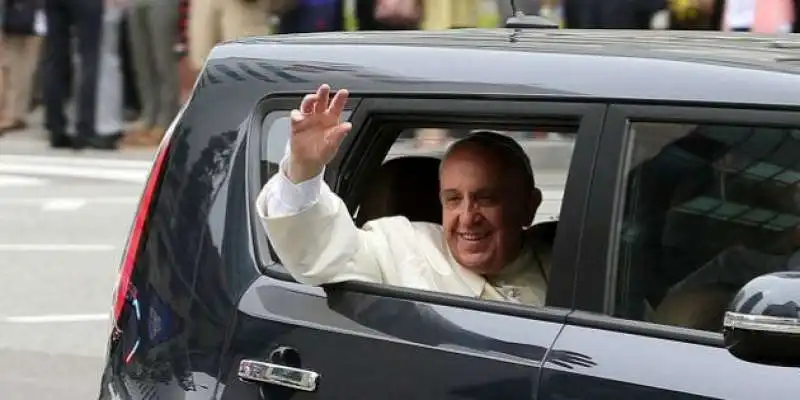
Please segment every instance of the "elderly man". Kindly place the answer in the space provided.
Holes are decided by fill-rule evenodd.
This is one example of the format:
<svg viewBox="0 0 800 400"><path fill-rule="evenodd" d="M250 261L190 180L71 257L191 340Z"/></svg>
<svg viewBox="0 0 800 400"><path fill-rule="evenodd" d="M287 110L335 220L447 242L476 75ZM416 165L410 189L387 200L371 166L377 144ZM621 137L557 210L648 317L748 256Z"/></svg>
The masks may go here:
<svg viewBox="0 0 800 400"><path fill-rule="evenodd" d="M287 154L280 166L280 171L267 182L257 199L257 210L274 249L290 273L300 282L313 285L356 280L435 291L490 300L510 301L539 306L544 305L549 267L547 250L526 240L526 228L530 225L541 202L541 193L535 186L528 158L516 142L500 134L489 132L478 133L454 144L444 158L440 172L443 226L427 223L411 222L405 217L386 217L367 222L361 230L356 227L345 205L322 180L323 168L334 157L341 141L351 128L350 123L339 120L348 95L347 90L339 90L330 102L330 88L323 84L317 92L304 97L299 110L291 111L291 137Z"/></svg>

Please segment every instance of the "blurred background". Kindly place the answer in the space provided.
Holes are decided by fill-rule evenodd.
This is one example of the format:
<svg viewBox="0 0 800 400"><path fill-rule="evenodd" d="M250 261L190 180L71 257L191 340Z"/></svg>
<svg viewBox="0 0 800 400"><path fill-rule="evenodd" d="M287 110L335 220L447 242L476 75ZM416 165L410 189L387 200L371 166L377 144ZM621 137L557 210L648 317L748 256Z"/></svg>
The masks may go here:
<svg viewBox="0 0 800 400"><path fill-rule="evenodd" d="M287 33L352 30L435 30L501 26L513 11L509 0L412 0L405 15L386 13L381 0L0 0L0 241L0 395L3 399L96 398L108 330L108 309L122 249L154 150L186 98L211 48L219 42L253 36ZM793 0L515 0L518 10L552 19L564 29L630 29L798 32L798 7ZM520 138L549 156L547 169L560 170L571 153L569 138L558 133L522 132ZM430 146L438 147L462 133L428 129L406 133L396 151L411 152Z"/></svg>

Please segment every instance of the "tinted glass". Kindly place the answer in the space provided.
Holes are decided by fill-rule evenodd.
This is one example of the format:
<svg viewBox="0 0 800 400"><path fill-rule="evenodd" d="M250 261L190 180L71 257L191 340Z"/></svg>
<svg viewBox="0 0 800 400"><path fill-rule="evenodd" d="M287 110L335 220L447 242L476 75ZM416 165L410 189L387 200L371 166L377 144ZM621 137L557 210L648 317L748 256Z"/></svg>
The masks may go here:
<svg viewBox="0 0 800 400"><path fill-rule="evenodd" d="M715 331L721 327L722 317L729 301L742 285L760 274L799 267L792 257L800 247L800 235L796 230L800 220L800 161L800 137L798 130L759 127L654 123L632 123L627 164L624 173L624 197L616 232L617 244L613 258L616 265L615 314L620 317Z"/></svg>

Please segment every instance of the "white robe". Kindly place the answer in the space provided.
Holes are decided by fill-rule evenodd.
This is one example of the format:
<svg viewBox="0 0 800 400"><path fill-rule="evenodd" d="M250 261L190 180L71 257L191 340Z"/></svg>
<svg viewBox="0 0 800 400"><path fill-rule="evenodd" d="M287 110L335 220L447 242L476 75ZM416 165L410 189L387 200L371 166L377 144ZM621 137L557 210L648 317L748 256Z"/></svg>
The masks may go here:
<svg viewBox="0 0 800 400"><path fill-rule="evenodd" d="M258 197L256 207L263 226L276 253L289 273L299 282L312 285L350 281L363 281L500 301L514 301L537 306L544 306L546 283L543 273L549 269L549 252L529 247L496 278L488 285L483 277L460 266L451 255L443 236L443 228L437 224L414 222L400 216L380 218L366 223L361 230L356 227L343 201L331 191L322 179L322 174L295 186L284 174L285 159L279 172L267 182Z"/></svg>

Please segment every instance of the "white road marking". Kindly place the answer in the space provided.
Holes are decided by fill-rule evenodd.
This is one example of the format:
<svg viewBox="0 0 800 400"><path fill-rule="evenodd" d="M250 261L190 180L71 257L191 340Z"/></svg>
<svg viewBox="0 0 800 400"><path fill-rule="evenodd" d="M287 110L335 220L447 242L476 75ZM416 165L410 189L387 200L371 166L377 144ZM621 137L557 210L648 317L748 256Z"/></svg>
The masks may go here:
<svg viewBox="0 0 800 400"><path fill-rule="evenodd" d="M23 176L11 175L0 175L0 186L41 186L46 184L48 182L46 180L39 178L27 177Z"/></svg>
<svg viewBox="0 0 800 400"><path fill-rule="evenodd" d="M42 209L46 211L74 211L79 209L86 205L86 199L66 199L56 199L46 200L42 206Z"/></svg>
<svg viewBox="0 0 800 400"><path fill-rule="evenodd" d="M0 319L0 321L7 323L24 324L57 323L62 322L66 323L71 322L82 322L107 321L110 316L108 313L98 313L96 314L64 314L48 315L26 316L13 316Z"/></svg>
<svg viewBox="0 0 800 400"><path fill-rule="evenodd" d="M117 246L101 244L35 244L29 243L11 244L5 243L7 244L0 244L0 252L100 252L113 251L117 249Z"/></svg>
<svg viewBox="0 0 800 400"><path fill-rule="evenodd" d="M0 155L0 163L17 164L30 164L37 165L52 164L71 166L99 167L122 168L144 170L149 170L152 165L152 161L146 160L125 160L108 158L68 157L46 156L24 155Z"/></svg>
<svg viewBox="0 0 800 400"><path fill-rule="evenodd" d="M137 196L120 196L116 197L37 197L14 197L0 198L0 205L33 205L37 206L51 202L61 202L65 203L72 202L84 202L87 204L116 204L133 205L138 204L140 198Z"/></svg>
<svg viewBox="0 0 800 400"><path fill-rule="evenodd" d="M70 177L102 179L116 181L139 183L144 183L147 176L147 170L139 169L116 169L92 167L92 168L57 165L14 164L0 162L0 173L10 173L40 175Z"/></svg>

